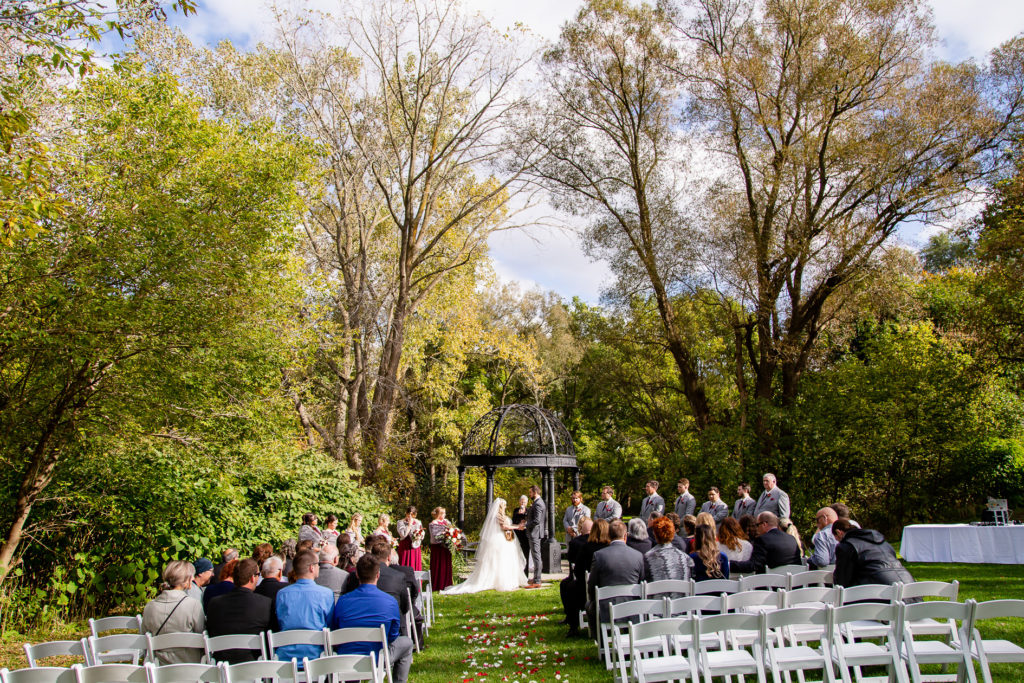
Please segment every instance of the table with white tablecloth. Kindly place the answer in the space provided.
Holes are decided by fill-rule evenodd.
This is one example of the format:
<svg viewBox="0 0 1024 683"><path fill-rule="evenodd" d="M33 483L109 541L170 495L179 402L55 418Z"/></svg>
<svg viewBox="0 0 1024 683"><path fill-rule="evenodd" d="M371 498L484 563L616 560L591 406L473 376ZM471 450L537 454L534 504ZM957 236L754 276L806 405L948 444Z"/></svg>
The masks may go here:
<svg viewBox="0 0 1024 683"><path fill-rule="evenodd" d="M918 562L1024 564L1024 525L986 526L973 526L966 524L925 524L904 526L900 553L907 562Z"/></svg>

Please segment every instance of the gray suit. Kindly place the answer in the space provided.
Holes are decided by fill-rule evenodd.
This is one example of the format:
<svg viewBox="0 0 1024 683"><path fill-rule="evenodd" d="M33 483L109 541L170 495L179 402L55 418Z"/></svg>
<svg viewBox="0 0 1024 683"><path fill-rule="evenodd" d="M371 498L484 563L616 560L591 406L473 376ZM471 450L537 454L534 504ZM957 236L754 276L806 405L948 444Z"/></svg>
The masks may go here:
<svg viewBox="0 0 1024 683"><path fill-rule="evenodd" d="M688 515L694 515L696 508L696 500L694 496L688 492L679 495L676 500L674 506L674 511L681 519Z"/></svg>
<svg viewBox="0 0 1024 683"><path fill-rule="evenodd" d="M622 514L622 505L613 499L606 500L602 500L597 504L595 514L595 519L603 519L609 521L617 518L621 518Z"/></svg>
<svg viewBox="0 0 1024 683"><path fill-rule="evenodd" d="M654 511L664 514L665 505L664 500L659 494L655 493L644 498L641 505L641 518L647 523L651 515Z"/></svg>
<svg viewBox="0 0 1024 683"><path fill-rule="evenodd" d="M709 500L702 505L700 512L707 512L712 515L715 521L716 525L721 523L729 514L729 508L724 502L720 501L716 503L713 503Z"/></svg>
<svg viewBox="0 0 1024 683"><path fill-rule="evenodd" d="M732 516L738 520L738 519L744 515L753 515L757 504L756 500L752 498L740 498L735 501Z"/></svg>
<svg viewBox="0 0 1024 683"><path fill-rule="evenodd" d="M592 633L597 633L595 618L599 615L595 609L596 589L600 587L637 584L644 580L644 555L622 542L617 541L594 553L590 571L588 586L588 615L591 620ZM599 616L602 623L609 621L609 605L630 599L624 597L601 601Z"/></svg>
<svg viewBox="0 0 1024 683"><path fill-rule="evenodd" d="M533 580L541 582L541 540L544 536L545 530L546 505L542 497L538 496L534 500L527 512L526 526L531 558L534 564L533 573Z"/></svg>
<svg viewBox="0 0 1024 683"><path fill-rule="evenodd" d="M342 570L331 564L321 563L319 566L319 574L315 581L316 584L329 588L333 591L335 599L342 594L345 581L349 576L348 572Z"/></svg>
<svg viewBox="0 0 1024 683"><path fill-rule="evenodd" d="M763 492L758 499L754 514L755 517L761 513L766 511L774 513L779 518L789 518L791 509L788 495L777 486L769 492Z"/></svg>

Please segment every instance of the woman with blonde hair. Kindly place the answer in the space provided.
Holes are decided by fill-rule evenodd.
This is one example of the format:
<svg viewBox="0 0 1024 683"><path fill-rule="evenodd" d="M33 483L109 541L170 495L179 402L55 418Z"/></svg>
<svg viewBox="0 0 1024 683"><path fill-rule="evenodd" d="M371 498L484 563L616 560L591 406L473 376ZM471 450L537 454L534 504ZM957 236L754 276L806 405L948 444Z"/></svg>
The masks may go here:
<svg viewBox="0 0 1024 683"><path fill-rule="evenodd" d="M145 632L155 636L170 633L203 633L205 629L205 619L203 607L200 602L187 595L186 590L190 585L195 572L192 563L181 561L172 561L165 568L162 575L161 593L148 603L143 610L142 626ZM156 655L160 664L193 663L200 663L205 651L197 648L172 648L158 651Z"/></svg>
<svg viewBox="0 0 1024 683"><path fill-rule="evenodd" d="M711 579L729 578L730 572L730 565L728 557L720 550L713 528L703 524L696 527L694 540L695 550L688 555L694 562L694 572L693 576L695 581L701 581Z"/></svg>
<svg viewBox="0 0 1024 683"><path fill-rule="evenodd" d="M797 542L799 548L802 556L803 550L803 546L801 537L791 518L779 518L779 529L793 537Z"/></svg>
<svg viewBox="0 0 1024 683"><path fill-rule="evenodd" d="M363 515L357 512L353 514L349 524L345 531L349 534L351 542L359 548L364 547L365 539L361 531L361 526L363 519Z"/></svg>

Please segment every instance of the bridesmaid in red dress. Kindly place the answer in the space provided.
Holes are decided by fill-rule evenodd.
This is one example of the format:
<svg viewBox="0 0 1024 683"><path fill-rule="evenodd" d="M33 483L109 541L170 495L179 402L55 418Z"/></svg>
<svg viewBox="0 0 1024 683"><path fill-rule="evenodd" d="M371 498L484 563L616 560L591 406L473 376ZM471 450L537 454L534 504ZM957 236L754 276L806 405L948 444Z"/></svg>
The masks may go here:
<svg viewBox="0 0 1024 683"><path fill-rule="evenodd" d="M431 544L430 568L431 586L432 590L437 592L453 584L453 578L452 555L443 540L444 532L451 524L446 518L446 512L444 508L438 507L432 511L433 520L429 525Z"/></svg>
<svg viewBox="0 0 1024 683"><path fill-rule="evenodd" d="M422 571L422 553L421 546L424 533L423 524L416 518L418 509L414 506L408 506L405 517L397 522L397 532L399 540L398 550L399 564L413 569L417 571Z"/></svg>

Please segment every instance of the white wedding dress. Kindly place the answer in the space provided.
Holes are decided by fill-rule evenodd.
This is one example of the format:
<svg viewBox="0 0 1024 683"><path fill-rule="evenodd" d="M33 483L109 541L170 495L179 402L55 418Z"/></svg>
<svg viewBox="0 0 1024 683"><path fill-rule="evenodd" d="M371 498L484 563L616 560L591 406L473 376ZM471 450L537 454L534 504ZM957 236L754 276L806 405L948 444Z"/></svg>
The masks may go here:
<svg viewBox="0 0 1024 683"><path fill-rule="evenodd" d="M480 541L477 549L475 568L465 582L443 589L442 594L468 594L487 590L508 591L516 590L528 584L524 569L527 564L521 548L514 535L511 541L507 540L501 525L510 526L510 521L502 514L498 514L505 501L499 497L492 503L480 533Z"/></svg>

